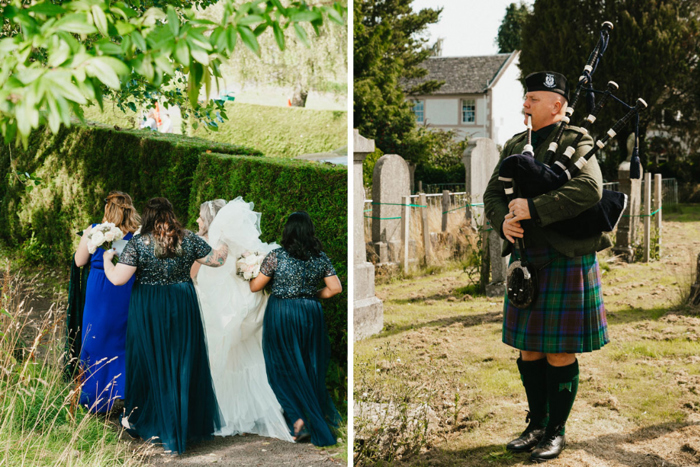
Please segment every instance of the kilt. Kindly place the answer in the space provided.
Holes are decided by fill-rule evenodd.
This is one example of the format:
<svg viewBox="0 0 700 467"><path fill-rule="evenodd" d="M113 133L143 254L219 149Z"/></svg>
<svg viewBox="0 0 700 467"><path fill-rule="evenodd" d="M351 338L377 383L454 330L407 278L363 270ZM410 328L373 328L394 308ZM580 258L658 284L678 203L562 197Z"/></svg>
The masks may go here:
<svg viewBox="0 0 700 467"><path fill-rule="evenodd" d="M562 255L550 247L526 249L527 259L537 268L538 292L536 299L528 308L516 308L509 302L506 290L502 337L504 343L521 350L549 353L577 353L594 351L599 349L609 342L606 317L601 287L601 278L596 253L572 258ZM513 254L510 261L514 261Z"/></svg>

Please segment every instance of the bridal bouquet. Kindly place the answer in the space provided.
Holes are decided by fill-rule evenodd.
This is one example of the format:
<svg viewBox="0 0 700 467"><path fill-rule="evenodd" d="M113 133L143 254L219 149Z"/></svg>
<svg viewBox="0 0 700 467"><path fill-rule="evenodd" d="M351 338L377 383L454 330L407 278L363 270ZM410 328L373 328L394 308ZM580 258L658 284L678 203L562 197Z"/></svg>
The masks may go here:
<svg viewBox="0 0 700 467"><path fill-rule="evenodd" d="M236 260L237 275L241 276L244 280L249 281L258 276L262 262L267 255L256 252L250 252L246 251Z"/></svg>
<svg viewBox="0 0 700 467"><path fill-rule="evenodd" d="M121 240L124 236L123 232L112 223L103 223L95 226L88 235L87 247L90 254L93 254L100 247L106 250L111 250L113 241Z"/></svg>

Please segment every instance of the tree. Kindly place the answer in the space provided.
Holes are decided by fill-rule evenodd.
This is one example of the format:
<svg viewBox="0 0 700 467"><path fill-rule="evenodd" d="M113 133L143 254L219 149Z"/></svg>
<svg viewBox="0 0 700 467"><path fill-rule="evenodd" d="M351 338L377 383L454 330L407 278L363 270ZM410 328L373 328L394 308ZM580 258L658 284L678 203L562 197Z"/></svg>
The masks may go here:
<svg viewBox="0 0 700 467"><path fill-rule="evenodd" d="M412 0L355 0L354 5L354 57L354 126L364 136L375 140L376 145L383 153L395 153L412 162L417 162L427 156L426 147L416 129L415 119L406 95L433 92L443 83L428 81L408 89L403 89L407 80L426 76L427 72L420 64L430 56L431 51L422 35L428 25L437 22L442 9L424 9L415 13L411 7Z"/></svg>
<svg viewBox="0 0 700 467"><path fill-rule="evenodd" d="M328 22L318 29L318 34L314 33L311 25L304 26L309 38L305 42L295 35L288 40L284 51L279 50L272 35L259 37L261 52L259 57L248 49L239 47L221 67L227 76L234 76L239 83L267 84L293 88L299 105L305 107L305 97L310 91L329 92L347 96L347 61L348 27ZM221 8L217 5L205 12L208 16Z"/></svg>
<svg viewBox="0 0 700 467"><path fill-rule="evenodd" d="M308 36L301 24L310 23L317 31L327 18L342 25L344 8L338 4L310 6L303 0L290 2L285 8L279 0L258 0L237 5L231 0L224 0L223 16L217 21L196 18L193 10L185 10L172 6L208 5L214 0L203 0L187 4L174 0L152 3L165 6L165 11L157 6L140 7L139 0L130 5L122 2L111 3L107 0L80 0L56 4L49 0L40 1L28 6L20 0L14 0L0 7L4 38L0 39L0 129L7 143L13 140L27 144L28 133L47 122L52 132L57 132L61 124L70 125L71 111L81 118L81 106L94 103L102 106L106 87L120 96L139 95L138 89L149 86L157 88L177 82L186 87L186 92L172 92L172 100L184 101L186 95L194 108L199 108L198 97L202 86L209 91L213 81L221 77L220 68L223 60L231 55L239 40L255 54L261 53L258 37L269 28L272 32L278 47L284 50L286 43L285 31L291 27L300 39Z"/></svg>
<svg viewBox="0 0 700 467"><path fill-rule="evenodd" d="M612 80L620 85L618 97L632 105L640 96L650 105L649 109L640 115L640 138L642 161L646 160L644 139L650 125L658 126L662 123L671 134L681 135L691 130L697 137L699 125L698 89L700 85L698 62L700 55L700 25L698 21L698 4L696 0L621 0L601 2L594 0L582 0L573 6L554 0L537 0L534 5L534 14L528 17L523 29L520 67L523 77L532 71L553 70L563 72L572 83L576 81L590 52L598 39L602 21L611 21L614 26L607 51L601 60L593 79L597 89L604 88L607 81ZM612 145L604 164L604 174L611 178L616 178L616 170L620 161L628 158L626 141L629 134L634 131L634 125L628 124L616 137L617 143ZM626 111L620 104L609 103L596 121L594 132L603 133ZM585 114L584 105L579 105L574 120L575 125ZM679 111L683 118L676 119Z"/></svg>
<svg viewBox="0 0 700 467"><path fill-rule="evenodd" d="M506 7L506 13L498 30L498 34L495 42L499 48L499 53L510 53L516 50L521 50L521 38L523 26L528 18L532 13L528 6L521 1L519 5L512 3Z"/></svg>

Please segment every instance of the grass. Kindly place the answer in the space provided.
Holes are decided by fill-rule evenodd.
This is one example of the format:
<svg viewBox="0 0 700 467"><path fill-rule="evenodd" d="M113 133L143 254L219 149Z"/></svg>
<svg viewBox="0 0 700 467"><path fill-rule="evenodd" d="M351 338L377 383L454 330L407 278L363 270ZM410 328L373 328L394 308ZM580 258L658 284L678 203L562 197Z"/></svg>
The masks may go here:
<svg viewBox="0 0 700 467"><path fill-rule="evenodd" d="M60 345L63 329L61 321L63 309L54 307L41 319L36 319L26 307L23 291L41 286L12 274L7 262L2 277L2 287L0 329L0 425L0 465L70 466L121 465L126 466L139 465L144 451L133 452L130 446L119 441L120 431L107 419L88 415L85 409L77 405L78 388L64 380L59 362L63 351Z"/></svg>
<svg viewBox="0 0 700 467"><path fill-rule="evenodd" d="M525 427L526 401L515 362L517 351L501 343L502 299L475 296L459 299L468 284L468 275L459 266L424 276L418 275L377 284L376 292L384 303L384 330L376 336L355 343L355 399L365 410L356 412L356 462L366 466L378 461L394 465L527 465L527 456L504 452L504 445ZM579 394L567 427L569 447L560 458L548 464L558 466L700 465L700 327L700 310L686 305L687 289L692 281L688 272L695 267L700 229L700 205L683 205L679 211L664 216L661 261L625 264L603 252L603 284L611 341L601 351L580 355L581 375ZM367 408L402 400L410 406L428 403L432 416L415 415L407 420L375 417ZM419 440L410 428L410 422L428 421L429 432ZM369 450L367 445L380 445L382 449Z"/></svg>
<svg viewBox="0 0 700 467"><path fill-rule="evenodd" d="M269 157L293 158L303 154L333 151L347 146L347 112L338 111L266 106L228 102L225 107L229 119L220 124L217 132L207 131L201 127L190 135L214 141L241 145L258 149ZM90 121L119 126L125 129L136 128L140 116L130 111L123 113L112 103L106 102L102 113L97 106L85 108L85 118Z"/></svg>

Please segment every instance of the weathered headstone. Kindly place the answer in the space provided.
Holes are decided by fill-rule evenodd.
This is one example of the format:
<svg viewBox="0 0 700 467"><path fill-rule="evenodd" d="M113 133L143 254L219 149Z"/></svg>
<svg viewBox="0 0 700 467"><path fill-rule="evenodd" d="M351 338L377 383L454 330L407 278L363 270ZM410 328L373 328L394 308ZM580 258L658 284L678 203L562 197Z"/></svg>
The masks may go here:
<svg viewBox="0 0 700 467"><path fill-rule="evenodd" d="M372 197L373 203L372 242L381 263L396 263L400 261L402 200L404 196L410 196L410 185L408 164L400 155L388 154L381 157L375 164L373 175Z"/></svg>
<svg viewBox="0 0 700 467"><path fill-rule="evenodd" d="M697 258L696 275L696 279L695 283L691 287L690 298L690 302L694 305L700 304L700 254L698 254Z"/></svg>
<svg viewBox="0 0 700 467"><path fill-rule="evenodd" d="M411 162L408 162L409 172L410 188L410 192L412 195L415 191L415 176L416 164Z"/></svg>
<svg viewBox="0 0 700 467"><path fill-rule="evenodd" d="M634 245L638 233L639 217L641 206L641 185L642 179L630 179L630 161L623 161L618 168L619 191L628 195L628 199L627 206L623 215L617 226L615 246L612 253L619 256L625 261L630 263L634 261Z"/></svg>
<svg viewBox="0 0 700 467"><path fill-rule="evenodd" d="M495 142L488 138L473 138L469 143L463 154L462 160L465 167L465 190L470 203L475 204L483 203L483 195L493 172L499 161L499 153ZM487 238L484 254L488 254L490 259L491 279L486 286L487 296L497 296L505 294L506 259L501 256L502 239L496 231L489 231ZM486 227L483 206L473 206L466 210L467 218L474 221L472 226L482 228Z"/></svg>
<svg viewBox="0 0 700 467"><path fill-rule="evenodd" d="M499 153L496 145L494 141L488 138L473 138L469 143L463 154L462 161L465 167L466 176L465 179L466 184L465 189L469 202L473 204L483 203L483 195L487 187L490 178L499 160ZM475 218L477 225L484 225L484 211L482 206L474 206L470 209L466 209L468 219Z"/></svg>
<svg viewBox="0 0 700 467"><path fill-rule="evenodd" d="M383 327L383 304L375 295L374 281L375 277L375 269L373 264L367 261L364 237L364 198L363 175L363 163L366 156L374 151L374 141L366 139L360 135L358 130L354 130L354 136L353 181L354 185L353 200L353 216L354 220L353 231L354 242L353 249L354 277L354 302L353 311L354 339L359 340L380 332Z"/></svg>

